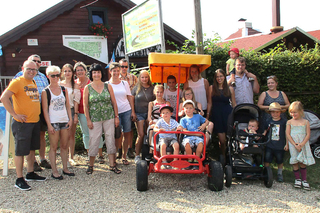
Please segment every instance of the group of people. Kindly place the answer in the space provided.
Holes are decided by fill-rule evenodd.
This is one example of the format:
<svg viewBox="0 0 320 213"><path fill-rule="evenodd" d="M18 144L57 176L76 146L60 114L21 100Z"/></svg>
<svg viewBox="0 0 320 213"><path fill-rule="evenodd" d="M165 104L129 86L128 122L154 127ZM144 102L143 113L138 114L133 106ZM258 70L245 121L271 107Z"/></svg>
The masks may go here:
<svg viewBox="0 0 320 213"><path fill-rule="evenodd" d="M40 56L32 55L24 63L22 69L1 96L1 101L9 113L13 116L12 131L15 138L15 159L17 178L15 186L23 191L32 189L25 181L43 181L47 179L38 175L34 172L39 167L52 168L52 178L62 180L63 176L58 172L56 165L56 153L59 141L63 168L62 175L75 176L69 169L69 164L74 165L78 163L73 159L74 153L76 124L79 122L82 131L84 148L88 151L88 163L87 174L93 174L94 161L98 154L99 163L104 163L102 148L106 143L110 171L120 175L121 171L117 166L116 157L125 165L129 164L128 157L135 158L135 163L139 160L143 140L149 126L154 132L175 130L190 131L206 131L206 138L214 132L218 136L221 153L226 154L226 135L228 118L234 106L244 103L254 103L253 98L254 93L258 94L260 87L256 76L246 70L246 59L239 56L239 51L235 48L229 51L232 60L227 62L227 75L222 69L215 70L213 86L206 79L202 78L198 65L192 65L188 72L188 80L184 84L183 91L179 89L179 98L176 78L168 75L166 90L163 85L153 85L147 70L141 70L138 77L128 72L128 61L124 59L110 64L109 68L110 78L107 82L103 82L104 70L100 64L93 63L88 70L86 65L82 62L77 62L74 67L70 64L65 64L61 69L56 66L49 66L46 70L46 76L39 72L41 61ZM271 129L275 132L271 143L267 145L265 166L269 165L275 156L278 164L278 180L283 181L282 171L284 150L290 150L291 157L290 162L293 166L296 181L295 186L309 188L306 178L306 166L314 163L308 142L310 131L309 122L303 119L302 107L300 102L294 102L290 105L289 101L284 92L277 90L278 81L275 76L269 76L268 81L268 91L261 93L259 98L258 105L264 112L264 125L275 122L277 128ZM192 148L197 146L195 155L200 157L203 149L204 139L201 135L186 135L182 143L187 154L192 154ZM160 134L159 138L160 154L165 155L167 146L173 146L174 154L179 154L179 149L176 136L172 134ZM49 156L50 165L45 158L45 131L48 131L50 146ZM24 156L27 156L27 174L25 180L22 173ZM135 155L132 146L134 124L137 130L137 138L135 144ZM292 119L287 122L286 115L279 113L289 108ZM35 150L40 149L40 167L35 159ZM153 118L151 112L158 109L161 119ZM115 131L118 127L122 130L120 137L115 138ZM172 169L164 164L164 169ZM9 99L12 98L13 107ZM301 150L305 150L301 157ZM104 132L104 141L102 136Z"/></svg>

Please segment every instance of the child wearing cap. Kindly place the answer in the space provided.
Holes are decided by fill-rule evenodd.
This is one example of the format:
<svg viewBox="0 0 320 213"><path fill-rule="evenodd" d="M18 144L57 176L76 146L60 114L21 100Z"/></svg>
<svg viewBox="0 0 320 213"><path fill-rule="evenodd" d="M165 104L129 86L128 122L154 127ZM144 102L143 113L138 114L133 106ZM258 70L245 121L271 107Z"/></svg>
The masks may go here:
<svg viewBox="0 0 320 213"><path fill-rule="evenodd" d="M271 118L269 118L265 123L265 127L264 125L265 130L264 134L266 134L266 130L271 123L273 125L271 129L272 133L271 137L271 141L267 144L265 152L265 167L269 166L272 162L274 157L276 158L276 162L278 165L278 173L277 171L278 182L283 182L283 177L282 173L283 167L283 162L284 154L288 149L288 144L286 140L286 120L280 117L282 111L283 113L285 110L281 109L281 105L276 102L274 102L269 105L269 108L267 112L271 114Z"/></svg>
<svg viewBox="0 0 320 213"><path fill-rule="evenodd" d="M180 122L183 128L183 131L192 131L197 132L206 130L207 125L208 127L209 121L199 114L194 114L195 105L193 101L191 100L187 100L183 102L183 106L186 116L181 119ZM196 156L200 157L203 150L204 140L204 139L201 134L191 134L193 135L186 134L182 142L182 144L185 148L187 156L192 154L192 148L196 146L197 147L196 152ZM195 168L193 169L197 169L199 168Z"/></svg>
<svg viewBox="0 0 320 213"><path fill-rule="evenodd" d="M169 105L163 105L160 109L160 113L161 119L158 120L154 127L154 132L163 131L171 131L182 130L182 126L175 120L170 117L173 115L173 108ZM171 133L173 134L159 134L159 138L160 154L161 156L166 155L166 149L168 146L172 146L174 150L174 155L178 155L179 153L179 145L178 143L176 134ZM162 164L161 169L172 169L171 166L167 165L163 165ZM166 159L165 161L164 159L163 163L167 163Z"/></svg>
<svg viewBox="0 0 320 213"><path fill-rule="evenodd" d="M235 71L235 67L234 67L236 59L239 57L239 49L237 48L232 48L232 49L228 51L228 53L230 57L226 62L227 66L226 64L226 73L228 76L229 74L231 78L234 79ZM235 82L232 82L231 85L234 86L235 84Z"/></svg>

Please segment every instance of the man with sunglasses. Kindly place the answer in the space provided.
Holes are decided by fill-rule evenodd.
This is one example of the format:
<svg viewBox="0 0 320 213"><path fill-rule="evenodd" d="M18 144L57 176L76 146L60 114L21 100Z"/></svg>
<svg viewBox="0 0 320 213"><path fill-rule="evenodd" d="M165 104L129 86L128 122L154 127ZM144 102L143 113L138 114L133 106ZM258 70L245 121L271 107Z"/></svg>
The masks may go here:
<svg viewBox="0 0 320 213"><path fill-rule="evenodd" d="M253 104L253 93L258 94L259 92L260 87L256 76L246 70L246 62L245 58L241 57L236 58L235 67L236 71L235 73L234 80L233 78L229 76L227 78L229 87L233 81L234 83L235 81L235 89L234 87L235 93L235 97L237 105L244 103L249 103ZM250 81L249 78L253 78L253 81Z"/></svg>
<svg viewBox="0 0 320 213"><path fill-rule="evenodd" d="M130 89L131 92L138 80L136 76L128 72L128 62L126 59L122 59L119 61L120 67L120 80L127 81L129 85ZM128 146L128 151L127 156L132 159L135 157L132 147L133 132L131 129ZM119 151L119 155L118 157L122 158L121 153L123 152ZM132 128L134 127L134 124L131 124Z"/></svg>
<svg viewBox="0 0 320 213"><path fill-rule="evenodd" d="M49 169L51 169L51 165L50 164L45 158L45 147L46 149L45 133L47 130L47 126L43 116L42 109L41 107L40 122L40 148L39 152L40 160L40 166L34 157L34 171L38 171L36 172L42 171L42 167ZM29 56L28 60L34 61L37 66L37 72L34 78L34 80L36 83L38 90L38 91L40 95L43 89L49 85L48 79L47 79L45 75L40 72L39 69L41 65L41 59L39 55L34 54L30 56ZM19 71L15 76L14 79L19 77L23 75L23 71ZM41 105L41 95L40 96L40 107Z"/></svg>
<svg viewBox="0 0 320 213"><path fill-rule="evenodd" d="M24 62L22 69L23 74L24 75L12 80L7 88L3 93L1 97L1 101L6 109L12 116L14 118L12 122L12 132L15 139L15 157L14 162L15 162L17 178L16 180L15 187L25 191L32 189L25 181L44 181L47 179L34 173L33 161L35 157L35 150L40 149L40 121L39 117L40 111L40 105L38 88L33 79L38 71L37 64L30 60ZM24 180L23 173L24 156L27 156L27 174ZM12 98L13 106L10 100Z"/></svg>

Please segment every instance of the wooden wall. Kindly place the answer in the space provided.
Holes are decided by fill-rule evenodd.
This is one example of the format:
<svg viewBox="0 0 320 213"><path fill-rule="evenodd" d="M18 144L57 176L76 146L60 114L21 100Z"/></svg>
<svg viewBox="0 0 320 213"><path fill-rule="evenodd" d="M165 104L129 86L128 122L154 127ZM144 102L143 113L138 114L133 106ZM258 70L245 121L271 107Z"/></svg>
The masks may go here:
<svg viewBox="0 0 320 213"><path fill-rule="evenodd" d="M4 54L3 58L6 63L1 63L1 71L2 75L11 76L15 75L19 70L19 68L28 57L33 54L37 54L41 56L42 61L51 61L51 65L56 65L61 67L66 63L74 64L74 61L81 61L88 65L95 63L101 63L101 62L95 60L82 54L63 46L62 35L94 35L89 29L88 9L84 8L79 8L82 6L92 2L92 0L88 0L82 2L74 7L73 9L63 13L53 20L46 23L34 31L27 34L16 41L3 48ZM112 33L108 38L108 47L109 61L116 43L115 43L122 34L122 27L121 14L125 12L126 9L113 1L100 1L90 6L97 7L105 7L108 11L108 23L110 27L113 27ZM129 61L141 65L147 65L147 58L135 58ZM38 39L38 46L27 46L27 40L31 38ZM21 53L16 53L16 48L20 48L22 49ZM15 53L16 57L12 57L12 53ZM105 66L107 65L102 63L102 65Z"/></svg>

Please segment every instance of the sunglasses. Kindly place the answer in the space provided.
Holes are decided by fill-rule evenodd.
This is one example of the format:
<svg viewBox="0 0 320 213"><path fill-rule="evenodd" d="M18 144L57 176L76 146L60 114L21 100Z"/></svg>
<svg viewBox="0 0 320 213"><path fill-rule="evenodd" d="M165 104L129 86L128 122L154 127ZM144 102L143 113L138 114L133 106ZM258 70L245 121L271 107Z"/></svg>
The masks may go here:
<svg viewBox="0 0 320 213"><path fill-rule="evenodd" d="M51 78L55 78L55 77L59 78L60 76L60 74L56 74L54 75L50 75Z"/></svg>
<svg viewBox="0 0 320 213"><path fill-rule="evenodd" d="M121 68L128 68L128 66L121 66Z"/></svg>
<svg viewBox="0 0 320 213"><path fill-rule="evenodd" d="M32 60L32 61L37 63L41 63L41 61L37 60Z"/></svg>
<svg viewBox="0 0 320 213"><path fill-rule="evenodd" d="M275 75L270 75L272 76L268 76L267 79L267 80L271 79L274 79L275 77Z"/></svg>

